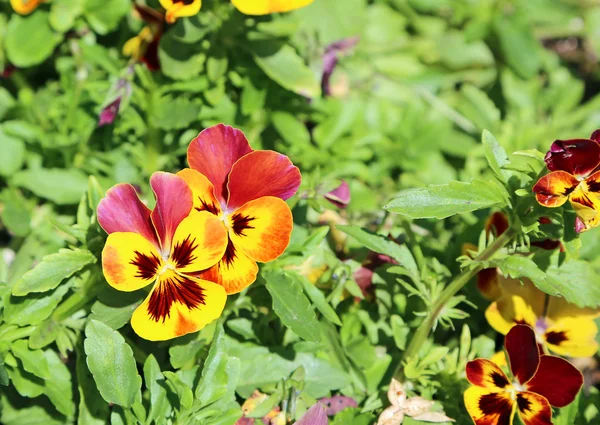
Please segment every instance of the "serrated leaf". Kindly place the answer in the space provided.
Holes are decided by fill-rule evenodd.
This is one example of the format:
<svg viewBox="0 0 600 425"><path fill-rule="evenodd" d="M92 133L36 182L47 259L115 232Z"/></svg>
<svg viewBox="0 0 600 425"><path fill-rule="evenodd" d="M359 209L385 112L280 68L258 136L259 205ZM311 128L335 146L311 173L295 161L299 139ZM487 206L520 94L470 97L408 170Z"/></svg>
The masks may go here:
<svg viewBox="0 0 600 425"><path fill-rule="evenodd" d="M353 238L370 250L382 254L387 255L392 258L408 270L412 279L419 282L419 270L414 258L408 247L399 244L389 240L382 236L373 234L357 226L347 225L338 225L337 228Z"/></svg>
<svg viewBox="0 0 600 425"><path fill-rule="evenodd" d="M103 323L92 319L85 328L86 338L84 344L88 367L93 376L100 394L107 402L117 404L124 407L132 407L136 397L140 390L142 380L138 373L132 349L118 332Z"/></svg>
<svg viewBox="0 0 600 425"><path fill-rule="evenodd" d="M275 270L270 270L262 274L267 283L266 286L273 299L273 310L279 317L283 323L299 336L306 340L314 342L319 342L320 338L320 332L318 322L309 301L304 294L302 290L302 285L297 276L292 273Z"/></svg>
<svg viewBox="0 0 600 425"><path fill-rule="evenodd" d="M228 377L227 372L227 353L223 327L222 323L218 323L213 338L207 359L204 364L200 381L195 391L195 397L203 406L216 401L226 394Z"/></svg>
<svg viewBox="0 0 600 425"><path fill-rule="evenodd" d="M21 361L24 369L36 376L43 379L48 379L51 375L50 370L43 351L39 350L30 349L26 340L22 339L14 342L10 347L13 355Z"/></svg>
<svg viewBox="0 0 600 425"><path fill-rule="evenodd" d="M409 189L404 191L383 208L391 212L401 214L415 219L420 218L433 218L442 219L457 214L469 212L492 207L501 207L506 205L506 192L495 182L475 179L470 182L460 182L454 181L444 185L432 185L425 188Z"/></svg>
<svg viewBox="0 0 600 425"><path fill-rule="evenodd" d="M67 366L63 363L58 355L55 351L48 349L43 353L52 373L50 378L44 381L45 388L44 392L58 411L68 417L72 416L75 412L75 405L73 401L71 374Z"/></svg>
<svg viewBox="0 0 600 425"><path fill-rule="evenodd" d="M96 262L96 258L90 251L80 250L61 249L58 253L45 256L39 264L35 268L24 274L22 278L15 284L12 290L13 295L20 296L24 296L32 293L45 292L55 288L65 279L70 277L87 265Z"/></svg>

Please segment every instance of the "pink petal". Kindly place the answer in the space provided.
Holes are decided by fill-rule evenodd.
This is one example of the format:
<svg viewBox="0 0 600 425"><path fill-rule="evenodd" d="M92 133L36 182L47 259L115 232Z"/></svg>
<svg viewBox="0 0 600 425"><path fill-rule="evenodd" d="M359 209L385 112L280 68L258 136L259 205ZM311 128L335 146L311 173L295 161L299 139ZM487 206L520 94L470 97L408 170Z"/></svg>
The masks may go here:
<svg viewBox="0 0 600 425"><path fill-rule="evenodd" d="M227 185L229 192L229 199L226 205L230 211L237 209L249 201L266 196L273 196L286 200L294 195L301 183L301 175L299 169L295 167L287 156L273 151L254 151L241 158L233 165Z"/></svg>
<svg viewBox="0 0 600 425"><path fill-rule="evenodd" d="M349 186L346 181L342 180L341 184L335 189L325 194L324 193L324 197L333 204L342 209L347 207L351 200L351 195Z"/></svg>
<svg viewBox="0 0 600 425"><path fill-rule="evenodd" d="M155 194L156 200L156 205L151 214L151 218L158 235L163 253L164 254L169 253L171 246L171 240L179 224L184 218L188 216L193 206L193 199L191 190L183 178L174 174L163 172L156 172L151 176L150 183Z"/></svg>
<svg viewBox="0 0 600 425"><path fill-rule="evenodd" d="M326 413L324 408L322 404L318 403L308 410L300 420L295 423L295 425L328 425L328 421Z"/></svg>
<svg viewBox="0 0 600 425"><path fill-rule="evenodd" d="M155 230L150 219L151 215L151 211L141 202L134 187L129 184L117 184L107 191L106 195L99 203L97 210L97 219L101 227L109 234L116 232L132 232L140 234L153 243L158 247L159 245Z"/></svg>
<svg viewBox="0 0 600 425"><path fill-rule="evenodd" d="M227 178L235 162L245 155L253 151L242 131L226 125L220 124L203 130L191 143L188 148L188 162L191 167L206 176L215 188L215 195L221 204L225 205L228 196L227 191Z"/></svg>

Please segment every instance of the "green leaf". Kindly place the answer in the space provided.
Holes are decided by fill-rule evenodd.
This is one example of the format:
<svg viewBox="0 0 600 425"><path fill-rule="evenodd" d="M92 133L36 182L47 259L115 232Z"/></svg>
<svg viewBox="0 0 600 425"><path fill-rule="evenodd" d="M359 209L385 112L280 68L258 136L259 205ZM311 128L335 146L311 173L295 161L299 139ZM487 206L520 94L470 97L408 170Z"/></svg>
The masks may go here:
<svg viewBox="0 0 600 425"><path fill-rule="evenodd" d="M55 48L62 40L62 36L52 31L49 25L48 13L42 10L39 10L26 17L13 13L6 29L5 47L7 56L11 63L19 67L28 67L39 64L51 56Z"/></svg>
<svg viewBox="0 0 600 425"><path fill-rule="evenodd" d="M418 267L412 254L406 245L400 245L381 236L370 233L363 229L357 226L347 225L338 225L337 228L355 239L364 246L372 251L382 254L387 255L395 260L409 271L411 278L416 281L420 280Z"/></svg>
<svg viewBox="0 0 600 425"><path fill-rule="evenodd" d="M309 281L303 276L297 275L297 278L301 281L304 290L317 309L323 314L323 316L336 325L343 326L337 314L331 305L327 301L325 296L322 291Z"/></svg>
<svg viewBox="0 0 600 425"><path fill-rule="evenodd" d="M39 264L35 268L24 274L22 278L15 284L12 290L13 295L20 296L24 296L34 292L45 292L54 289L65 279L70 277L87 265L96 262L96 257L88 251L78 250L61 249L58 253L45 256Z"/></svg>
<svg viewBox="0 0 600 425"><path fill-rule="evenodd" d="M79 392L79 400L77 425L106 425L109 413L109 406L100 395L97 389L93 378L87 366L82 343L76 346L76 375Z"/></svg>
<svg viewBox="0 0 600 425"><path fill-rule="evenodd" d="M194 399L192 389L188 386L173 372L169 371L166 371L162 374L166 377L168 384L171 388L177 395L179 399L180 405L185 409L189 409L192 405Z"/></svg>
<svg viewBox="0 0 600 425"><path fill-rule="evenodd" d="M59 333L60 329L60 325L52 319L47 319L36 326L35 330L32 333L29 338L29 348L36 349L43 348L55 341Z"/></svg>
<svg viewBox="0 0 600 425"><path fill-rule="evenodd" d="M124 407L131 407L141 388L141 378L138 373L132 350L119 333L101 322L92 319L85 328L86 338L84 344L88 367L93 376L100 394L107 402L117 404Z"/></svg>
<svg viewBox="0 0 600 425"><path fill-rule="evenodd" d="M581 307L590 307L595 308L600 306L600 276L589 262L578 260L568 261L557 265L558 254L554 254L554 258L550 259L551 263L547 267L545 273L532 258L518 255L508 256L494 263L501 269L504 274L514 278L529 278L538 289L550 295L563 297L569 302ZM546 252L541 255L548 255Z"/></svg>
<svg viewBox="0 0 600 425"><path fill-rule="evenodd" d="M23 165L25 158L26 149L25 148L25 143L19 139L8 135L4 133L0 126L0 138L2 141L2 155L0 155L0 175L6 177L11 175L18 171Z"/></svg>
<svg viewBox="0 0 600 425"><path fill-rule="evenodd" d="M10 347L13 355L21 361L25 370L42 379L48 379L51 375L50 370L43 351L30 349L26 340L22 339L14 342Z"/></svg>
<svg viewBox="0 0 600 425"><path fill-rule="evenodd" d="M413 218L432 218L443 219L456 214L474 211L486 208L506 206L507 202L505 190L494 182L475 179L470 182L460 182L454 181L444 185L434 185L423 188L409 189L404 191L383 208L391 212L401 214Z"/></svg>
<svg viewBox="0 0 600 425"><path fill-rule="evenodd" d="M540 65L540 56L541 46L533 34L532 29L527 23L528 22L502 16L498 16L493 23L495 33L500 43L500 48L505 60L512 69L523 79L529 79L534 77Z"/></svg>
<svg viewBox="0 0 600 425"><path fill-rule="evenodd" d="M222 323L218 323L209 352L208 356L203 366L201 378L195 392L195 397L202 405L206 405L215 402L226 394L227 390L228 377L227 372L227 361L228 357L227 353L223 327Z"/></svg>
<svg viewBox="0 0 600 425"><path fill-rule="evenodd" d="M21 326L32 325L37 325L49 317L60 302L71 286L70 282L61 285L51 292L40 294L35 293L29 294L25 297L20 297L12 295L5 298L4 303L4 317L7 323Z"/></svg>
<svg viewBox="0 0 600 425"><path fill-rule="evenodd" d="M506 183L508 177L506 172L501 168L510 163L508 156L505 151L500 145L493 135L488 131L484 129L482 136L482 142L484 146L485 153L488 163L496 175L502 182Z"/></svg>
<svg viewBox="0 0 600 425"><path fill-rule="evenodd" d="M266 286L273 299L273 310L279 317L283 323L299 336L306 340L314 342L319 342L320 338L320 332L318 322L309 301L303 293L302 289L302 285L298 277L294 274L277 270L270 270L262 274L267 283Z"/></svg>
<svg viewBox="0 0 600 425"><path fill-rule="evenodd" d="M44 381L45 388L44 392L54 405L58 411L68 417L74 415L75 411L75 405L73 401L71 374L68 368L61 360L59 356L55 351L48 349L44 353L45 358L52 372L50 378Z"/></svg>
<svg viewBox="0 0 600 425"><path fill-rule="evenodd" d="M131 9L131 4L129 0L86 0L84 4L84 15L90 25L96 33L103 35L108 33L116 28L121 20Z"/></svg>
<svg viewBox="0 0 600 425"><path fill-rule="evenodd" d="M76 169L37 169L20 171L14 175L12 181L15 185L26 189L32 192L39 197L47 199L59 205L71 205L79 203L81 197L86 191L88 186L87 177L80 171Z"/></svg>
<svg viewBox="0 0 600 425"><path fill-rule="evenodd" d="M298 94L312 98L318 97L322 94L319 82L315 77L315 74L307 67L302 59L290 45L284 45L280 47L270 41L263 43L254 43L252 46L253 56L256 63L270 78L285 88Z"/></svg>
<svg viewBox="0 0 600 425"><path fill-rule="evenodd" d="M167 413L170 406L167 396L167 392L163 384L165 382L165 378L162 373L159 365L154 355L150 354L145 361L143 369L145 385L149 392L150 409L148 413L147 423L151 423L152 420L156 420L159 423L158 419L164 417Z"/></svg>

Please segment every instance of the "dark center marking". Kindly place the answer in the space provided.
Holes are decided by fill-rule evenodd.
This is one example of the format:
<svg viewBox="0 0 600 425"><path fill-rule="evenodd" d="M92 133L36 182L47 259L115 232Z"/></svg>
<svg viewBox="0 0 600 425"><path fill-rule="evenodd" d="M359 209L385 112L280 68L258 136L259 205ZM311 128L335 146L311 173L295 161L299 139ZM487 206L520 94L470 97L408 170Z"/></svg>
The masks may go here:
<svg viewBox="0 0 600 425"><path fill-rule="evenodd" d="M255 228L249 224L257 218L254 217L246 216L239 213L235 213L232 217L232 228L235 234L239 236L245 236L247 235L243 232L247 229L253 229Z"/></svg>
<svg viewBox="0 0 600 425"><path fill-rule="evenodd" d="M204 289L200 287L197 283L181 275L173 274L173 276L160 281L152 293L148 305L148 312L151 318L156 322L162 321L164 323L166 319L171 317L171 307L174 302L178 302L184 305L191 310L205 304Z"/></svg>
<svg viewBox="0 0 600 425"><path fill-rule="evenodd" d="M563 331L552 331L545 334L545 338L548 344L555 345L560 345L560 344L568 339L565 332Z"/></svg>
<svg viewBox="0 0 600 425"><path fill-rule="evenodd" d="M506 377L501 374L497 372L493 372L491 376L493 382L496 387L503 388L507 387L510 384Z"/></svg>
<svg viewBox="0 0 600 425"><path fill-rule="evenodd" d="M498 419L494 424L501 425L511 425L512 408L511 401L499 393L484 394L479 400L478 406L481 411L486 417L486 419Z"/></svg>
<svg viewBox="0 0 600 425"><path fill-rule="evenodd" d="M524 413L530 412L532 403L523 396L522 394L518 393L516 399L519 410Z"/></svg>
<svg viewBox="0 0 600 425"><path fill-rule="evenodd" d="M194 208L198 211L207 211L215 215L219 215L219 211L217 206L211 200L210 204L200 197L198 197L199 202L200 200L201 206Z"/></svg>
<svg viewBox="0 0 600 425"><path fill-rule="evenodd" d="M193 255L194 251L197 247L195 243L195 238L191 240L189 235L183 241L176 244L171 255L171 259L176 268L182 268L190 265L193 261L197 259L197 255Z"/></svg>
<svg viewBox="0 0 600 425"><path fill-rule="evenodd" d="M187 6L187 5L191 5L194 1L195 0L173 0L173 4L177 4L182 3Z"/></svg>
<svg viewBox="0 0 600 425"><path fill-rule="evenodd" d="M228 237L228 242L225 253L223 257L222 261L227 267L231 267L231 266L233 262L237 257L236 250L231 240Z"/></svg>
<svg viewBox="0 0 600 425"><path fill-rule="evenodd" d="M138 251L134 251L136 257L129 263L139 268L135 276L135 277L140 278L147 280L153 279L156 275L161 263L159 258L153 254L149 256Z"/></svg>
<svg viewBox="0 0 600 425"><path fill-rule="evenodd" d="M597 181L593 180L591 181L586 181L589 191L594 192L600 192L600 181Z"/></svg>

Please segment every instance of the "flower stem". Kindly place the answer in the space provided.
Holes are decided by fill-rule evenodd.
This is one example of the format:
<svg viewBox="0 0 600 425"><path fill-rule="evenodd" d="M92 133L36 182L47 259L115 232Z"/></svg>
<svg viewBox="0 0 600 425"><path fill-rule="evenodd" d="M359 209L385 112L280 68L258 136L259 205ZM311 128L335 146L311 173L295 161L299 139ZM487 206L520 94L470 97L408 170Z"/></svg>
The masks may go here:
<svg viewBox="0 0 600 425"><path fill-rule="evenodd" d="M433 304L430 312L426 318L421 324L415 333L410 343L403 356L403 361L414 357L419 351L421 347L427 339L440 314L448 302L477 274L483 269L483 265L479 264L474 267L467 269L462 272L445 288L437 299ZM507 244L508 244L517 233L515 229L509 228L482 252L474 261L485 261L489 259ZM399 378L402 378L401 368L400 366L395 375Z"/></svg>

